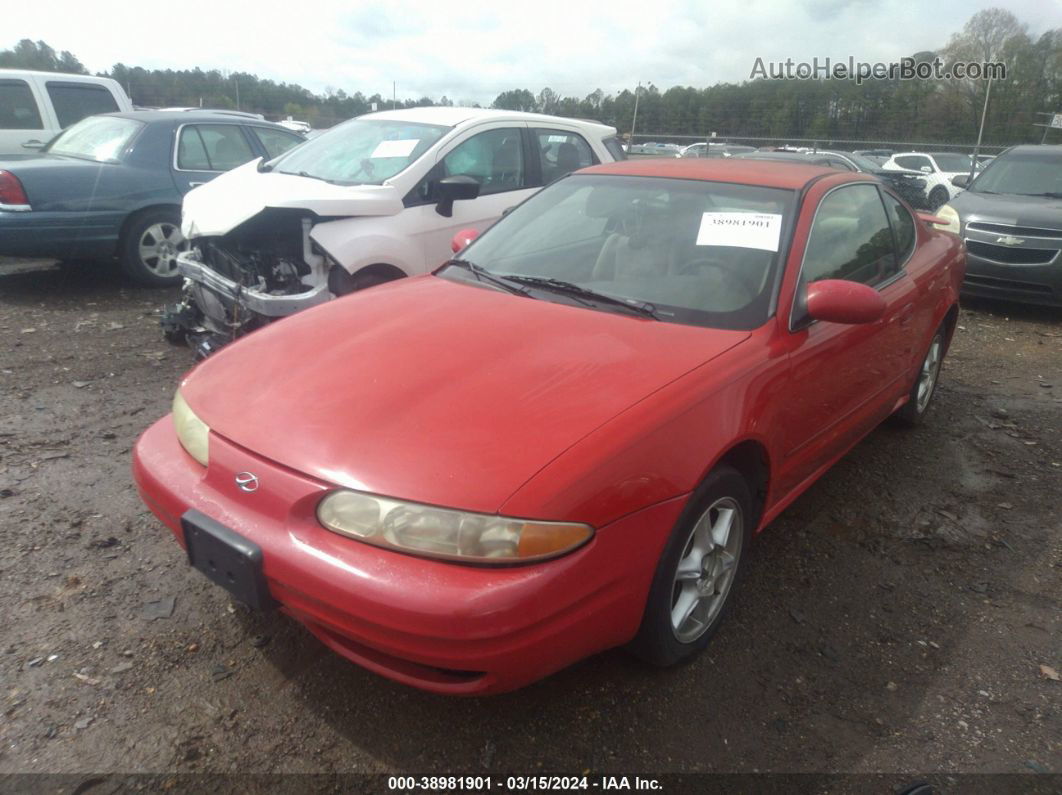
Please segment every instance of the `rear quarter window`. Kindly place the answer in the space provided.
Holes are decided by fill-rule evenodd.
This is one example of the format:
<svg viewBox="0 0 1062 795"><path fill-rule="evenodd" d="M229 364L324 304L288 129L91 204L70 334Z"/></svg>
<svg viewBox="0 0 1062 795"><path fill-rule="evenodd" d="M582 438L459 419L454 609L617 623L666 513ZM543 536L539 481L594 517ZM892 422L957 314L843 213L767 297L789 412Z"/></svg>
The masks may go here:
<svg viewBox="0 0 1062 795"><path fill-rule="evenodd" d="M46 88L56 113L60 127L65 128L88 116L105 113L117 112L119 108L111 92L102 86L90 84L47 82Z"/></svg>

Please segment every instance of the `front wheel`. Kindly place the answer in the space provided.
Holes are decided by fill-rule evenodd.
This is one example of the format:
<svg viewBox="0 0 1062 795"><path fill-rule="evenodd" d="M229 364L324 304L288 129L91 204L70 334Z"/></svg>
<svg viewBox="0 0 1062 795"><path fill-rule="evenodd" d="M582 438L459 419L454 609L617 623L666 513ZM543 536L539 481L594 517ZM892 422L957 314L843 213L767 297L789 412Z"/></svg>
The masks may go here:
<svg viewBox="0 0 1062 795"><path fill-rule="evenodd" d="M934 212L944 205L949 199L949 195L947 189L939 185L930 192L928 198L930 209Z"/></svg>
<svg viewBox="0 0 1062 795"><path fill-rule="evenodd" d="M691 658L705 648L725 616L752 532L752 499L746 480L733 468L722 466L711 473L673 530L658 564L639 630L630 648L638 656L655 665L668 666Z"/></svg>
<svg viewBox="0 0 1062 795"><path fill-rule="evenodd" d="M123 271L128 277L145 286L164 287L179 284L182 279L177 268L177 255L188 249L188 242L181 233L179 212L175 210L159 209L145 212L135 217L129 224L121 243L119 260Z"/></svg>
<svg viewBox="0 0 1062 795"><path fill-rule="evenodd" d="M941 326L935 334L925 355L907 401L895 416L902 425L915 426L921 424L937 386L944 353L945 328Z"/></svg>

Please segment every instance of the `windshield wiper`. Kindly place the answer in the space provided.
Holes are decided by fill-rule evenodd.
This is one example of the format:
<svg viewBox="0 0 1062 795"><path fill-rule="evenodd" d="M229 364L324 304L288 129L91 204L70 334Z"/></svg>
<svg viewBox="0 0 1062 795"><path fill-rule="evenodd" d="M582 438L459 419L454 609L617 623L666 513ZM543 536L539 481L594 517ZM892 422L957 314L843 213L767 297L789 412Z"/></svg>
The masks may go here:
<svg viewBox="0 0 1062 795"><path fill-rule="evenodd" d="M653 319L659 319L655 306L647 302L616 297L570 282L549 277L541 277L516 274L506 276L507 279L531 286L624 308Z"/></svg>
<svg viewBox="0 0 1062 795"><path fill-rule="evenodd" d="M446 261L444 265L462 268L468 271L479 281L489 283L500 287L508 292L526 297L531 297L529 291L513 283L507 279L500 277L468 260L456 258Z"/></svg>
<svg viewBox="0 0 1062 795"><path fill-rule="evenodd" d="M1019 194L1022 195L1038 197L1057 198L1062 198L1062 193L1058 192L1042 192L1044 193L1026 194Z"/></svg>

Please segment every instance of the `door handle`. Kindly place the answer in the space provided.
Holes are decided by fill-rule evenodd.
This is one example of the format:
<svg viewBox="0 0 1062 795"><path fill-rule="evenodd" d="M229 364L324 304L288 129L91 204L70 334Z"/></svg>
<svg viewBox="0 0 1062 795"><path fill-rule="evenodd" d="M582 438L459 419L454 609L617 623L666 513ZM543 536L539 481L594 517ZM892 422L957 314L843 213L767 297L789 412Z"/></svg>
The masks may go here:
<svg viewBox="0 0 1062 795"><path fill-rule="evenodd" d="M39 140L35 139L31 139L26 141L21 144L22 148L31 149L38 149L42 148L44 144Z"/></svg>
<svg viewBox="0 0 1062 795"><path fill-rule="evenodd" d="M189 182L189 186L190 188L194 188L205 184L205 182Z"/></svg>

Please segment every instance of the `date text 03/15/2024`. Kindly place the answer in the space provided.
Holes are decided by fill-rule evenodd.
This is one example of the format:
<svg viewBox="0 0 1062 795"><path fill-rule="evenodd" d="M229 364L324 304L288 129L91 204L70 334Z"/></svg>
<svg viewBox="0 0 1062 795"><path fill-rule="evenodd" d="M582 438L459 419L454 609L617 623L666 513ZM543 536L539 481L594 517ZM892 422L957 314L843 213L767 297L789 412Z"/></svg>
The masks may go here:
<svg viewBox="0 0 1062 795"><path fill-rule="evenodd" d="M603 791L660 791L661 785L656 778L635 776L560 776L544 775L522 776L516 775L507 777L477 776L389 776L388 781L388 790L394 792L447 791L485 792L493 790L514 792L531 791L598 790Z"/></svg>

